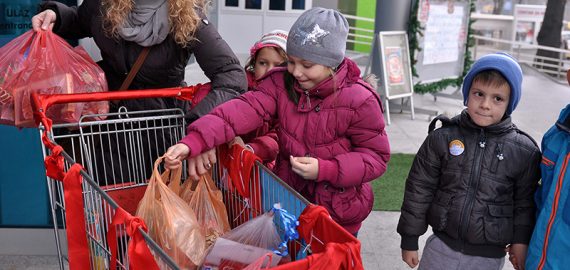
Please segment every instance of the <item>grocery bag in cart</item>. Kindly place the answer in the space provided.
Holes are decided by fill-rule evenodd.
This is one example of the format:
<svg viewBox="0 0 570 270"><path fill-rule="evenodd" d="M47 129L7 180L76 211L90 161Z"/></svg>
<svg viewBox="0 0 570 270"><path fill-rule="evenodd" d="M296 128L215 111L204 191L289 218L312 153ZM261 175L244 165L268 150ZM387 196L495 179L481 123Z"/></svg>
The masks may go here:
<svg viewBox="0 0 570 270"><path fill-rule="evenodd" d="M210 246L219 236L230 230L230 228L226 206L223 201L222 193L215 185L209 172L200 177L188 203L191 208L196 214L197 219L202 231L206 238L206 246ZM193 185L189 184L193 180L187 179L183 187L187 189L191 189ZM189 192L183 189L181 193L183 194Z"/></svg>
<svg viewBox="0 0 570 270"><path fill-rule="evenodd" d="M288 250L287 243L290 241L295 241L299 236L296 229L297 223L296 217L290 214L284 209L282 209L280 204L276 203L270 211L256 217L246 222L217 239L213 247L209 250L204 262L204 266L211 267L217 267L220 269L245 269L249 266L258 265L258 268L264 266L264 258L269 257L266 266L276 266L282 258L288 256ZM280 236L278 226L283 229Z"/></svg>
<svg viewBox="0 0 570 270"><path fill-rule="evenodd" d="M161 175L158 168L164 157L160 157L155 161L153 173L147 187L145 194L142 199L137 210L137 216L141 217L145 222L148 228L149 234L160 246L177 264L182 269L192 269L201 264L205 253L205 238L201 231L194 211L175 193L164 183L171 181L179 184L181 175L181 167L175 170L165 169L164 173Z"/></svg>
<svg viewBox="0 0 570 270"><path fill-rule="evenodd" d="M7 44L0 49L0 95L4 96L3 101L0 105L0 123L11 124L20 127L35 127L30 99L30 94L34 92L45 94L61 94L102 92L107 91L107 83L102 69L92 60L82 47L73 48L66 41L50 31L36 31L30 30ZM52 106L46 115L56 123L76 123L83 114L99 114L108 112L108 103L104 101L92 102L71 103Z"/></svg>

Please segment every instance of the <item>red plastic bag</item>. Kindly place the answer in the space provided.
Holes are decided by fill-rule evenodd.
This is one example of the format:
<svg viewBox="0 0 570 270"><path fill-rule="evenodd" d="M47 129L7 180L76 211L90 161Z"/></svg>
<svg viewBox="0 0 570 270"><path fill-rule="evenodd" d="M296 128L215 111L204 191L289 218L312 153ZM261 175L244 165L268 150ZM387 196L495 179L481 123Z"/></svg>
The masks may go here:
<svg viewBox="0 0 570 270"><path fill-rule="evenodd" d="M1 95L10 97L0 104L0 123L11 124L21 127L31 127L35 126L30 100L30 93L36 92L43 94L59 94L100 92L107 91L107 84L103 72L81 47L72 48L66 41L50 31L43 31L35 32L30 30L0 48L0 87L3 91ZM108 112L108 102L94 102L92 103L79 103L56 105L51 107L47 112L47 116L51 118L54 123L77 122L82 115L87 114Z"/></svg>
<svg viewBox="0 0 570 270"><path fill-rule="evenodd" d="M26 49L30 46L32 40L30 32L27 32L8 43L0 49L0 94L2 101L0 104L0 123L5 124L14 124L14 98L11 90L6 87L7 83L13 80L22 69L26 54L27 57Z"/></svg>

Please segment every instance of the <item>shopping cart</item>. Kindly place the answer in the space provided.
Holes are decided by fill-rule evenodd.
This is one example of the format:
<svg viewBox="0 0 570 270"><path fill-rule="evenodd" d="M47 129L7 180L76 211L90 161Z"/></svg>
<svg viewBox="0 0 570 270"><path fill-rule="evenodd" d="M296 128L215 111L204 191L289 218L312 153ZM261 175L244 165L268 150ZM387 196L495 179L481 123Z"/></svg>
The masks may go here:
<svg viewBox="0 0 570 270"><path fill-rule="evenodd" d="M84 269L86 264L92 269L129 269L149 258L148 253L136 254L127 249L127 243L145 247L158 260L157 264L166 269L179 269L172 259L149 237L144 226L133 214L136 204L144 192L153 162L161 153L155 149L165 149L179 141L185 134L184 112L178 109L132 112L121 110L116 113L83 116L77 123L53 125L44 114L51 105L64 103L143 98L171 97L190 100L196 87L185 87L153 90L120 91L105 93L60 95L47 96L32 94L32 100L40 130L46 162L48 190L60 268L70 267ZM248 198L232 188L226 177L228 171L222 166L218 165L213 168L213 178L224 195L224 200L229 212L238 215L230 215L232 224L237 225L271 209L274 203L278 203L291 214L299 219L310 203L287 185L260 163L256 161ZM348 250L349 269L361 269L360 243L325 214L320 220L321 225L332 228L333 234L319 236L319 229L310 227L310 236L289 245L290 253L295 261L276 267L284 269L306 269L317 253L306 258L312 251L316 253L326 250L328 242L335 242L340 235L340 242L354 242L358 252ZM67 179L76 174L82 181ZM112 144L119 144L118 148L112 148ZM126 158L127 162L117 160ZM59 144L65 144L65 150ZM308 246L305 242L314 244Z"/></svg>

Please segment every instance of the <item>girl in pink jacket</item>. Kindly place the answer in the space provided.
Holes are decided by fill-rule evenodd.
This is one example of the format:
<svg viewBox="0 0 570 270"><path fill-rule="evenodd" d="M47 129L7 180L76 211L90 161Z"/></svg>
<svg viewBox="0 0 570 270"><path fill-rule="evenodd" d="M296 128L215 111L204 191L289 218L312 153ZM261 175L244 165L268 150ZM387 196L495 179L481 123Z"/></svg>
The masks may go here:
<svg viewBox="0 0 570 270"><path fill-rule="evenodd" d="M277 29L264 34L250 49L250 57L245 65L245 69L248 83L248 91L255 90L258 84L266 75L268 71L278 66L282 66L287 63L286 45L287 41L288 33L282 30ZM269 169L273 168L278 151L277 135L275 131L277 124L276 118L273 121L267 122L254 131L237 137L229 143L230 146L236 143L256 154ZM200 179L199 175L206 173L216 161L216 154L215 149L211 149L192 159L194 160L188 165L190 177L196 180ZM194 96L192 103L197 104L206 96L211 89L211 85L209 83L202 86ZM204 161L204 163L196 164L197 160Z"/></svg>
<svg viewBox="0 0 570 270"><path fill-rule="evenodd" d="M185 137L177 144L168 149L166 165L170 167L179 167L183 159L197 156L203 151L228 142L238 135L245 134L261 126L264 122L274 119L278 120L279 153L273 170L277 175L310 201L323 206L328 210L334 220L355 236L364 220L369 214L373 205L373 193L369 182L381 176L385 171L390 154L380 100L374 89L360 78L360 71L353 61L344 57L348 28L347 20L338 11L321 8L313 8L303 13L292 26L287 43L288 63L286 68L273 68L259 84L256 91L250 91L221 105L189 126ZM208 160L201 160L202 164L208 164Z"/></svg>

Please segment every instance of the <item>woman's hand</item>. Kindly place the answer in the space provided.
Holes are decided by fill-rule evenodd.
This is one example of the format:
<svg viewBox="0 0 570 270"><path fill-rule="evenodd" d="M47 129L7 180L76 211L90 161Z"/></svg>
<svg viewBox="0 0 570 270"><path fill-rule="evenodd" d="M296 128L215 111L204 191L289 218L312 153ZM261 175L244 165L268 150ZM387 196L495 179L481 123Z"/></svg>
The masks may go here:
<svg viewBox="0 0 570 270"><path fill-rule="evenodd" d="M413 268L417 266L419 262L419 260L418 251L416 250L413 251L409 250L402 250L402 260L406 263L407 263L410 268Z"/></svg>
<svg viewBox="0 0 570 270"><path fill-rule="evenodd" d="M39 13L32 17L32 27L34 31L47 30L53 30L57 17L56 13L52 10L48 9Z"/></svg>
<svg viewBox="0 0 570 270"><path fill-rule="evenodd" d="M197 181L199 180L201 175L205 174L207 171L211 169L213 164L217 163L216 157L216 153L215 149L211 149L199 155L188 160L188 175L192 180Z"/></svg>
<svg viewBox="0 0 570 270"><path fill-rule="evenodd" d="M190 150L188 146L184 144L179 143L175 145L174 145L169 148L165 154L166 157L164 161L165 161L165 167L169 169L175 169L181 166L183 160L186 159L190 152Z"/></svg>
<svg viewBox="0 0 570 270"><path fill-rule="evenodd" d="M299 175L305 179L310 180L316 180L318 176L318 169L319 171L318 161L316 158L308 157L296 157L290 156L290 162L292 166L292 170Z"/></svg>

